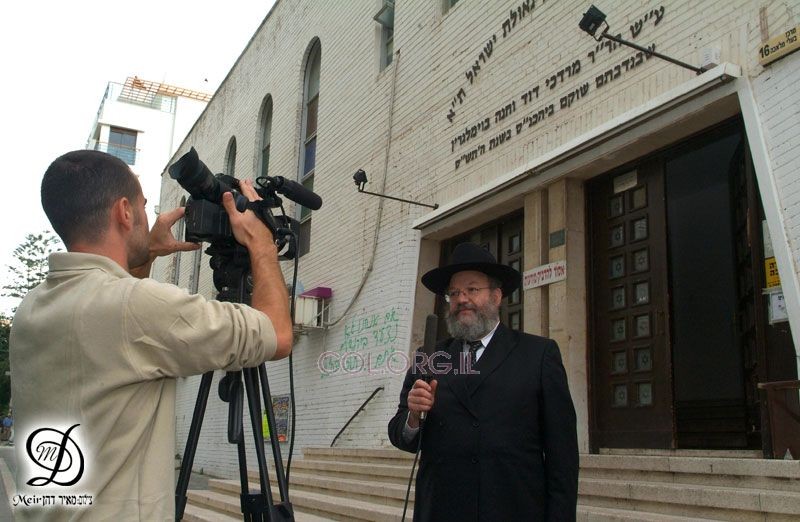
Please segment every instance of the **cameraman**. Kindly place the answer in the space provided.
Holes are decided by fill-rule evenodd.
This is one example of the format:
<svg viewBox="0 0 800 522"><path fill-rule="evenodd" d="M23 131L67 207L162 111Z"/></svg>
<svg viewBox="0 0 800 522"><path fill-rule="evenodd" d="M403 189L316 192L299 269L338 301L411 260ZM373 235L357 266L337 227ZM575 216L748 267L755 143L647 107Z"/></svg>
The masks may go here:
<svg viewBox="0 0 800 522"><path fill-rule="evenodd" d="M236 239L249 250L253 280L252 306L207 300L175 286L147 279L153 258L180 251L197 250L199 245L177 241L169 228L185 214L183 208L161 214L149 234L144 197L137 178L123 161L104 152L81 150L62 155L49 166L42 181L41 194L43 209L68 250L50 255L48 277L25 297L14 317L11 334L12 389L20 441L16 455L18 494L55 495L55 506L16 507L18 519L169 520L174 518L175 378L199 374L215 369L234 370L287 356L291 352L292 336L287 293L272 237L267 227L250 211L236 212L230 193L222 199ZM91 495L91 506L62 508L58 499L65 495ZM251 183L245 182L240 190L251 200L259 199ZM49 445L56 449L48 453L39 449Z"/></svg>

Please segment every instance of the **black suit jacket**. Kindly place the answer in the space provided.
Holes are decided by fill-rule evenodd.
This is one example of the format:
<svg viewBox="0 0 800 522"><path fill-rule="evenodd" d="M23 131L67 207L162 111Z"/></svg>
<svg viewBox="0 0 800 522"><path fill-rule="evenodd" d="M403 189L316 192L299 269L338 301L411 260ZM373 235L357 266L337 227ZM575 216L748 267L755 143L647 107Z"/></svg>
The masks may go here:
<svg viewBox="0 0 800 522"><path fill-rule="evenodd" d="M460 522L531 521L574 521L576 516L578 473L578 457L575 410L568 389L566 375L557 344L553 340L514 331L500 324L474 369L479 375L457 375L452 372L436 376L438 383L435 401L422 430L422 450L419 470L417 475L414 520L418 522L456 521ZM415 453L420 434L407 443L402 434L407 416L407 395L417 377L412 367L406 375L396 415L389 421L389 438L398 449ZM461 341L450 339L437 344L437 350L446 352L456 370L463 346ZM447 362L444 355L437 362Z"/></svg>

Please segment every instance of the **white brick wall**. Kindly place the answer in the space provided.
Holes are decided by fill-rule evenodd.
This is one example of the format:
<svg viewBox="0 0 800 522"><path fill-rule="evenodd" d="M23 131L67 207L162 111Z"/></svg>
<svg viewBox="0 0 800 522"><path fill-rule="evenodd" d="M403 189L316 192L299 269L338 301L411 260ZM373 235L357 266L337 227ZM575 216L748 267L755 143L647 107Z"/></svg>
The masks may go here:
<svg viewBox="0 0 800 522"><path fill-rule="evenodd" d="M789 256L781 256L781 252L776 252L784 293L795 291L793 300L791 294L787 295L787 307L791 317L796 348L799 340L800 321L796 314L800 313L800 300L797 295L797 282L800 277L800 194L800 174L797 167L800 159L800 136L797 131L800 126L800 95L797 91L797 85L800 80L800 54L795 53L769 65L753 79L753 92L767 149L767 158L770 164L772 178L777 194L777 204L780 221L771 223L771 236L774 243L785 240ZM797 361L800 372L800 354ZM779 242L776 248L784 248Z"/></svg>
<svg viewBox="0 0 800 522"><path fill-rule="evenodd" d="M800 135L797 131L800 126L800 94L796 86L800 80L800 54L795 53L771 65L754 80L754 93L762 119L764 133L769 149L781 210L784 214L785 228L795 263L793 269L799 274L797 261L800 257L800 176L798 169L800 162Z"/></svg>
<svg viewBox="0 0 800 522"><path fill-rule="evenodd" d="M316 361L322 353L356 345L360 354L374 358L388 350L405 353L410 349L419 235L410 224L428 211L424 208L386 200L380 222L376 223L380 199L357 193L351 175L360 167L370 175L367 190L380 191L389 146L385 193L442 205L691 79L695 74L653 57L598 89L596 77L637 54L629 48L595 50L598 44L577 28L587 4L576 0L536 0L535 7L503 38L503 22L524 2L463 0L443 17L439 2L411 0L396 3L395 48L400 54L386 71L378 72L374 21L380 2L313 2L309 0L280 0L260 28L177 153L194 146L212 171L221 172L228 139L237 136L237 177L252 177L258 164L259 111L265 95L272 95L273 111L270 174L297 177L304 57L313 38L321 41L321 72L315 189L325 202L313 216L311 252L300 260L300 279L305 289L323 285L333 289L332 318L338 318L348 306L370 262L374 233L380 231L374 266L364 288L345 319L327 330L300 337L294 349L298 445L326 445L377 385L385 387L339 440L342 446L387 446L386 423L396 406L401 377L390 374L321 376ZM787 93L787 106L763 101L789 233L795 260L799 256L800 214L792 159L798 154L796 125L798 97L789 87L797 81L797 55L784 60L780 80L766 78L756 64L761 2L743 0L664 3L622 0L605 7L613 32L631 40L631 24L644 21L635 42L695 64L704 45L720 46L723 61L737 63L766 88L776 88ZM226 408L216 397L215 382L195 467L217 474L236 474L235 450L224 442ZM177 405L179 453L183 447L199 378L182 381ZM798 24L796 1L770 2L765 16L780 29ZM268 363L273 395L288 393L287 362ZM488 116L492 127L452 152L451 139ZM498 38L472 85L464 75L493 34ZM532 128L515 129L525 116L553 102L554 114ZM184 192L166 177L160 205L166 210L175 206ZM580 59L581 70L551 90L546 84L551 75ZM590 91L570 107L561 110L559 98L588 82ZM455 160L479 144L487 146L484 154L455 170ZM452 100L462 86L466 94L451 123L446 118ZM511 141L489 151L489 139L511 128ZM495 111L515 100L517 110L502 122L495 122ZM210 271L204 258L201 294L212 296ZM390 143L387 136L393 75L397 80ZM180 283L187 286L192 256L183 256ZM523 106L521 94L538 85L539 99ZM371 326L362 336L349 328L363 319ZM155 270L166 279L169 262L160 259ZM380 339L381 328L397 329L390 341ZM664 5L663 18L657 26L652 12ZM291 263L283 263L287 281L291 275Z"/></svg>

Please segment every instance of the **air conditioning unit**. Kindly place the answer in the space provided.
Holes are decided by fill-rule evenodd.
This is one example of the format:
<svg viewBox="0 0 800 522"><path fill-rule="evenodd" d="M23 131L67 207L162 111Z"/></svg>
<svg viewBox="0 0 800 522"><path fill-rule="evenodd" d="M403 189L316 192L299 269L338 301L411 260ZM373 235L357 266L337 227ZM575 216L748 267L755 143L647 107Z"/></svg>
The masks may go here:
<svg viewBox="0 0 800 522"><path fill-rule="evenodd" d="M324 287L317 287L302 293L296 297L295 306L295 326L300 327L301 331L308 329L319 328L324 328L328 321L329 315L330 300L332 296L332 289Z"/></svg>

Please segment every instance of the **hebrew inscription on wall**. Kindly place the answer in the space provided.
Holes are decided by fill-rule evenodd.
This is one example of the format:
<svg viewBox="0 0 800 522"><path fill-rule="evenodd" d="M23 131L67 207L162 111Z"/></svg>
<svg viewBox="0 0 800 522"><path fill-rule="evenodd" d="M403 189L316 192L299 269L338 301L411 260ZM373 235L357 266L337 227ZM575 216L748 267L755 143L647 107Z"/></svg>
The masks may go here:
<svg viewBox="0 0 800 522"><path fill-rule="evenodd" d="M456 154L453 165L457 169L510 142L517 136L541 124L558 112L571 109L579 104L594 91L606 88L649 60L657 47L653 43L646 47L649 52L636 51L610 40L601 40L583 56L569 60L538 79L513 98L500 103L493 111L457 129L450 140L451 148L450 152ZM498 31L488 38L475 59L464 73L465 83L452 98L446 117L452 124L457 116L457 109L468 102L471 87L480 74L490 74L492 56L502 50L502 41L513 34L517 24L527 17L539 12L546 3L544 0L526 0L512 9ZM665 8L661 6L644 13L629 26L630 39L637 39L646 28L658 26L664 18ZM607 62L607 55L614 57L622 55L622 59L612 61L610 66L598 74L590 75L586 70L588 65ZM620 33L616 37L628 38Z"/></svg>

